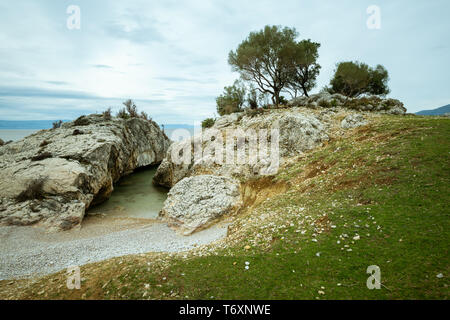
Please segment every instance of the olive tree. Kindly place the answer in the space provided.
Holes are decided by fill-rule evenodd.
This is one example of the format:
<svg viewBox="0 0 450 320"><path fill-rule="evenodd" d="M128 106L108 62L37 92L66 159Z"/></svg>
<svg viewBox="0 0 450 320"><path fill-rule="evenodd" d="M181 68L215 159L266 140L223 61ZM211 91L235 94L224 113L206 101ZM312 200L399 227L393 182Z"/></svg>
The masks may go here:
<svg viewBox="0 0 450 320"><path fill-rule="evenodd" d="M295 28L290 28L278 26L268 26L257 32L251 32L249 36L242 42L241 42L236 50L230 52L228 60L234 71L239 72L242 79L256 84L258 90L264 95L268 94L272 96L272 103L278 106L281 100L281 92L286 91L295 97L299 91L303 94L307 96L309 91L315 86L317 76L320 70L320 66L317 62L318 56L318 49L321 45L308 40L296 41L298 34Z"/></svg>
<svg viewBox="0 0 450 320"><path fill-rule="evenodd" d="M295 98L299 92L308 97L308 92L314 88L316 84L316 79L319 74L321 67L317 62L319 55L318 50L321 44L310 41L312 40L307 40L303 40L297 43L293 48L294 52L292 53L290 63L291 63L289 71L290 79L287 85L288 92Z"/></svg>
<svg viewBox="0 0 450 320"><path fill-rule="evenodd" d="M330 82L330 88L332 92L339 93L349 97L357 97L363 94L384 95L388 94L390 91L387 84L389 77L387 70L383 66L379 65L374 69L364 63L348 61L350 62L344 62L338 63L333 77Z"/></svg>

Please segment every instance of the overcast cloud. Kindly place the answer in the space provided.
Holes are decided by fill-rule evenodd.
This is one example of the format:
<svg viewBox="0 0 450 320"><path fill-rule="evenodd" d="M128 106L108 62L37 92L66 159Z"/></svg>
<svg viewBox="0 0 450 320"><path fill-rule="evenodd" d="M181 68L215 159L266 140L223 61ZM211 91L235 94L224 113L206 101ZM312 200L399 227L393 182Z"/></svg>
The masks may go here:
<svg viewBox="0 0 450 320"><path fill-rule="evenodd" d="M0 6L0 120L72 119L80 115L103 110L111 106L115 111L126 98L134 98L139 107L160 123L191 123L215 115L215 97L237 77L227 63L228 52L233 49L252 31L259 30L267 24L295 27L302 38L308 38L321 43L320 54L321 73L315 92L328 83L337 61L358 60L372 65L383 64L390 73L391 96L402 100L410 112L435 108L450 103L449 14L450 4L449 0L419 1L354 1L249 0L149 1L132 0L122 1L98 0L59 1L49 0L23 0L19 1L3 1ZM78 5L81 9L81 30L69 30L65 24L69 15L65 12L69 5ZM366 10L369 5L378 5L381 10L381 30L371 30L365 25L368 17Z"/></svg>

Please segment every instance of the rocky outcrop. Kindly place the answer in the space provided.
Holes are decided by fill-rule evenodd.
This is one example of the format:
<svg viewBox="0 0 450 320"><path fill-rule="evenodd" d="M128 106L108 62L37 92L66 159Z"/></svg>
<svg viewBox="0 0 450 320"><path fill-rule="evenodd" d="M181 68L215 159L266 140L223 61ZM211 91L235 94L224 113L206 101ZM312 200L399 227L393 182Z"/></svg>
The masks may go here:
<svg viewBox="0 0 450 320"><path fill-rule="evenodd" d="M200 229L206 227L225 214L229 214L237 210L241 204L241 200L238 182L225 177L210 175L201 175L193 177L184 178L171 189L166 200L160 216L172 226L185 235L188 235Z"/></svg>
<svg viewBox="0 0 450 320"><path fill-rule="evenodd" d="M302 97L292 100L286 108L249 110L220 117L211 128L204 130L202 134L172 144L158 169L154 178L154 183L172 188L161 214L164 219L171 222L172 226L186 233L190 233L211 223L219 216L235 210L240 204L235 190L240 190L237 183L244 183L251 178L259 178L265 175L275 174L279 166L297 156L321 145L331 137L340 137L348 130L366 125L371 121L372 117L378 117L382 114L405 114L406 110L399 100L370 97L353 99L337 94L322 93L306 97ZM251 149L250 144L256 139L260 144L262 140L268 145L274 142L278 149L274 159L272 151L261 156L258 149ZM234 150L235 161L227 162L226 150ZM272 129L279 133L276 137L270 135ZM259 136L260 132L265 130L269 135ZM242 139L229 139L235 135ZM243 151L239 156L239 150Z"/></svg>
<svg viewBox="0 0 450 320"><path fill-rule="evenodd" d="M269 112L256 116L245 115L244 113L226 116L218 119L213 127L204 131L202 135L198 135L186 140L173 143L168 150L166 157L158 168L154 178L156 184L171 187L184 178L192 175L205 174L212 174L242 179L270 173L274 167L279 165L278 161L282 158L297 155L316 147L328 139L327 126L321 121L319 116L312 113L301 113L296 109L291 110L279 110L275 112ZM261 141L266 141L268 153L264 155L260 151L258 155L250 147L251 140L257 138ZM227 146L236 151L234 161L227 162ZM217 143L221 144L222 162L215 161L215 155ZM190 153L185 162L176 161L172 158L183 153ZM245 156L237 159L239 141L241 141ZM243 139L226 140L232 135L243 137ZM276 145L278 149L278 154L273 154L271 145ZM196 152L196 147L202 151L199 156Z"/></svg>
<svg viewBox="0 0 450 320"><path fill-rule="evenodd" d="M350 114L342 120L341 125L342 128L347 129L355 128L366 125L368 123L367 122L364 117L360 114Z"/></svg>
<svg viewBox="0 0 450 320"><path fill-rule="evenodd" d="M309 97L299 97L289 101L288 106L293 107L305 107L315 109L319 107L328 108L336 107L349 109L359 111L367 111L398 115L403 115L407 111L402 102L395 99L383 99L377 96L373 96L358 98L349 98L339 94L331 94L323 91L322 93L316 94Z"/></svg>
<svg viewBox="0 0 450 320"><path fill-rule="evenodd" d="M100 115L82 116L75 121L63 124L61 128L40 131L22 140L0 147L0 224L29 225L39 222L53 229L69 229L81 223L87 209L91 206L107 200L113 190L114 183L137 168L157 164L161 162L169 146L169 141L155 122L136 118L126 120L113 118L107 121Z"/></svg>

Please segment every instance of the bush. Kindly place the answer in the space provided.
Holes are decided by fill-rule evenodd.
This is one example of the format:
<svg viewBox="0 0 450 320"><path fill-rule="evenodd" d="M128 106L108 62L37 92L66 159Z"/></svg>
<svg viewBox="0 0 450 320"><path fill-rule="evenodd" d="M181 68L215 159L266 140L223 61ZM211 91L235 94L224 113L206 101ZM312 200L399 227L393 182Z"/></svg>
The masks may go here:
<svg viewBox="0 0 450 320"><path fill-rule="evenodd" d="M121 108L123 109L120 109L116 115L117 118L125 119L129 119L130 117L130 115L128 114L126 109L125 108Z"/></svg>
<svg viewBox="0 0 450 320"><path fill-rule="evenodd" d="M152 118L149 117L148 114L143 111L139 114L137 107L134 102L130 99L126 101L123 104L125 107L119 110L117 114L116 113L116 117L123 119L137 118L146 120L152 122Z"/></svg>
<svg viewBox="0 0 450 320"><path fill-rule="evenodd" d="M282 105L287 105L288 103L288 102L284 96L280 96L279 99L279 103Z"/></svg>
<svg viewBox="0 0 450 320"><path fill-rule="evenodd" d="M241 111L245 101L246 89L239 80L236 80L232 86L225 87L223 94L216 98L217 110L218 114L222 116L225 115Z"/></svg>
<svg viewBox="0 0 450 320"><path fill-rule="evenodd" d="M202 121L202 128L205 129L210 128L214 125L215 121L215 120L211 118L208 118Z"/></svg>
<svg viewBox="0 0 450 320"><path fill-rule="evenodd" d="M139 118L139 116L136 105L135 104L130 98L123 103L123 106L124 104L128 113L131 118Z"/></svg>
<svg viewBox="0 0 450 320"><path fill-rule="evenodd" d="M321 99L318 101L318 105L321 107L325 108L329 108L333 105L325 99Z"/></svg>
<svg viewBox="0 0 450 320"><path fill-rule="evenodd" d="M139 117L142 119L147 120L149 120L149 118L148 114L143 111L142 111Z"/></svg>
<svg viewBox="0 0 450 320"><path fill-rule="evenodd" d="M63 120L59 120L55 122L53 122L52 127L53 125L53 129L55 129L60 128L63 122L61 121Z"/></svg>
<svg viewBox="0 0 450 320"><path fill-rule="evenodd" d="M102 114L104 118L104 119L108 121L112 119L112 113L111 108L109 108L102 113Z"/></svg>

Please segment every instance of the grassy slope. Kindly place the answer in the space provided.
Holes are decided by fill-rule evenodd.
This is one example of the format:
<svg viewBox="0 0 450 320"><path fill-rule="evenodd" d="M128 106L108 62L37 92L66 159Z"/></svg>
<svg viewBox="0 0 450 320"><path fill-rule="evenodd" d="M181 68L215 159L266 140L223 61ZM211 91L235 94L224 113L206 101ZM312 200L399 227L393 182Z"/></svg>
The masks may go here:
<svg viewBox="0 0 450 320"><path fill-rule="evenodd" d="M85 280L80 291L70 291L65 288L65 274L61 273L30 282L0 282L0 297L38 298L181 299L404 299L449 299L449 252L450 120L409 116L403 117L384 116L368 127L357 129L347 137L336 139L281 171L273 180L284 181L290 186L288 191L273 197L241 214L231 231L228 247L217 249L216 254L185 259L178 257L163 258L161 263L155 261L155 255L130 256L82 267L82 274ZM366 270L369 265L378 265L381 269L382 290L368 290L366 286ZM246 261L251 263L248 270L243 269ZM244 245L251 245L251 250L245 250ZM436 278L439 273L444 274L444 278ZM352 240L357 235L361 236L359 240ZM261 215L268 218L258 220Z"/></svg>

